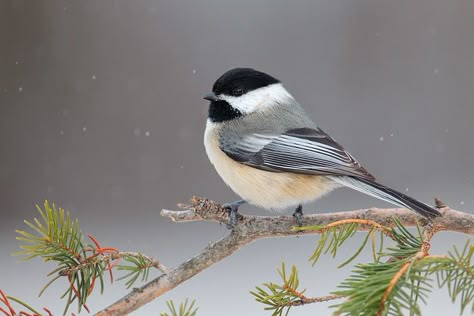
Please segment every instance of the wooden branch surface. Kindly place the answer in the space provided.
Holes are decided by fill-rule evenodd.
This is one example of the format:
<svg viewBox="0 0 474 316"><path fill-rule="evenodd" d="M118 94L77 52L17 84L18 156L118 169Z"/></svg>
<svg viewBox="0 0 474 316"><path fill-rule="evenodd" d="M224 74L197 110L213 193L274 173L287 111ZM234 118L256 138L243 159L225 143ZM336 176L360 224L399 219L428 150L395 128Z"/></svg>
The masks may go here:
<svg viewBox="0 0 474 316"><path fill-rule="evenodd" d="M221 239L208 245L202 252L139 288L135 289L130 293L96 314L101 316L106 315L125 315L134 311L174 288L180 284L214 264L231 255L245 245L260 238L318 234L318 231L299 231L292 228L297 224L292 216L262 216L242 215L236 227ZM371 208L352 211L304 215L303 220L303 226L323 226L339 220L356 219L369 219L385 226L394 227L393 217L398 218L404 226L414 226L427 224L426 220L410 210L399 208L383 209ZM162 210L161 215L177 222L202 221L213 221L227 224L229 220L228 212L219 203L203 198L195 197L191 200L192 204L182 211ZM437 205L443 216L435 218L432 222L433 232L446 231L457 232L474 235L474 215L454 210L446 206L437 200ZM371 227L361 225L358 230L367 230Z"/></svg>

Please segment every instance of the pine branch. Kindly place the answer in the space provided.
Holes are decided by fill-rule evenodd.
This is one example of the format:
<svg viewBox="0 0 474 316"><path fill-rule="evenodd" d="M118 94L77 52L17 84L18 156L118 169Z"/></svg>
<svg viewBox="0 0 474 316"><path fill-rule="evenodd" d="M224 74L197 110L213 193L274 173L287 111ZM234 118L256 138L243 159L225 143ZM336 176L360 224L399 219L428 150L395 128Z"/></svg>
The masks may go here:
<svg viewBox="0 0 474 316"><path fill-rule="evenodd" d="M63 297L67 298L65 312L75 300L79 309L86 306L86 299L92 293L97 279L103 291L104 275L109 272L111 283L113 280L112 269L119 268L128 272L126 285L129 287L138 279L146 280L151 267L161 270L164 274L140 288L135 290L96 315L123 315L136 309L173 288L213 264L232 254L241 247L260 238L316 234L328 235L326 246L315 252L317 257L322 253L322 249L335 255L338 248L356 231L370 231L362 246L345 264L354 259L366 244L370 235L375 260L378 264L381 256L376 250L376 229L399 243L398 253L391 253L387 265L401 262L413 254L414 249L417 241L404 233L394 234L392 228L398 225L394 218L398 218L404 226L415 226L419 222L424 225L431 224L407 209L369 209L347 212L307 215L303 218L305 226L314 229L303 229L296 227L293 217L287 216L269 217L242 215L234 229L222 239L209 245L204 251L173 269L168 269L156 260L141 254L121 252L114 248L104 247L92 236L87 235L91 242L85 243L77 220L70 220L70 214L45 202L44 209L38 208L41 218L25 223L35 232L18 231L19 235L18 239L26 243L21 254L26 256L25 260L41 257L47 261L54 261L59 266L49 274L52 278L43 289L41 293L51 284L64 276L69 282ZM395 306L399 309L404 307L397 303L399 296L407 297L407 292L397 290L402 283L407 288L413 288L410 295L423 299L423 293L421 271L414 268L429 258L433 264L435 256L427 256L411 262L409 266L392 266L393 270L386 284L394 284L384 299L387 306ZM181 212L163 210L162 215L177 221L207 220L228 223L229 217L227 210L218 204L206 199L194 198L191 208ZM444 216L434 219L430 226L433 233L444 230L448 230L474 234L474 216L444 207L441 211ZM453 289L452 294L453 300L460 296L464 307L472 301L466 287L460 287L452 282L450 276L440 281ZM299 296L299 302L292 302L293 306L323 299ZM407 277L394 278L397 272L401 275L407 275L413 271L410 278L411 285L401 282ZM129 265L116 266L120 260L127 261ZM458 268L466 262L456 261ZM466 268L466 276L471 276L469 272L471 268ZM292 287L287 287L286 291L292 291ZM297 290L294 295L301 294Z"/></svg>
<svg viewBox="0 0 474 316"><path fill-rule="evenodd" d="M347 315L362 314L379 316L389 314L400 315L404 308L413 311L418 309L417 303L419 298L423 298L425 292L419 281L423 280L416 269L414 269L414 264L428 255L429 246L433 231L432 225L427 225L422 235L416 237L404 228L401 223L397 222L397 230L393 230L393 236L397 244L381 256L388 258L387 262L376 261L368 264L358 264L350 277L340 284L342 290L333 293L349 297L346 301L336 306L338 315Z"/></svg>
<svg viewBox="0 0 474 316"><path fill-rule="evenodd" d="M337 308L335 315L404 315L406 311L413 315L421 315L420 302L425 303L432 286L432 277L436 276L439 287L447 286L449 294L453 302L460 300L462 314L471 303L471 310L474 311L474 267L471 262L474 252L474 246L467 242L462 251L455 248L448 256L430 255L431 240L435 233L432 223L428 223L422 230L418 227L418 234L414 235L405 228L400 222L396 221L396 229L390 229L390 235L397 245L387 248L386 252L381 252L373 263L365 264L358 264L350 277L343 281L340 286L341 290L325 297L332 298L347 298L343 302L332 306ZM281 285L270 283L264 283L265 288L257 287L257 292L250 292L255 296L256 300L266 305L265 310L273 311L272 315L287 315L291 307L310 303L323 301L319 298L309 299L298 288L299 283L297 269L293 266L290 277L286 277L284 264L279 272L283 281ZM352 231L357 221L348 220L334 223L321 227L310 227L322 233L316 252L322 248L321 244L330 243L326 249L334 249L342 246L343 242L353 235ZM329 233L334 237L328 243L325 235ZM389 258L384 263L383 258ZM336 227L338 231L332 232Z"/></svg>
<svg viewBox="0 0 474 316"><path fill-rule="evenodd" d="M131 312L169 291L205 269L231 255L247 244L262 238L317 234L321 232L311 230L301 231L294 228L296 224L292 216L258 216L242 215L234 229L225 237L209 245L201 253L172 269L167 274L162 275L136 290L132 292L95 315L123 315ZM393 209L379 209L373 208L354 211L305 215L302 222L306 226L317 226L326 225L341 220L354 219L371 220L385 227L395 227L394 218L398 218L405 227L427 224L425 220L409 210L397 208ZM192 205L186 206L187 210L179 211L162 210L161 215L172 219L177 222L200 221L212 221L225 224L229 223L229 216L227 210L217 203L207 199L195 197L192 201ZM474 215L453 210L448 207L440 209L443 216L433 220L433 231L454 231L474 235ZM371 230L373 226L360 224L357 228L358 232Z"/></svg>
<svg viewBox="0 0 474 316"><path fill-rule="evenodd" d="M87 235L92 243L84 243L78 220L71 220L70 214L62 209L50 204L46 201L43 209L37 206L41 219L34 218L33 222L24 221L33 232L17 230L18 235L17 239L26 244L21 246L22 251L15 254L25 256L24 260L30 260L37 257L42 258L46 261L55 262L58 266L47 275L52 278L40 291L40 296L50 285L63 277L67 279L67 287L62 297L67 299L63 314L65 315L73 302L77 301L79 311L83 308L88 309L86 302L88 297L92 294L97 280L99 281L101 294L104 289L104 274L109 273L110 280L113 284L113 268L129 272L120 279L127 279L126 285L130 288L139 277L144 281L149 277L150 268L155 268L165 273L169 272L167 268L157 260L139 253L129 252L121 252L115 248L104 247L91 235ZM126 265L117 265L121 260L126 262Z"/></svg>
<svg viewBox="0 0 474 316"><path fill-rule="evenodd" d="M306 290L299 290L299 280L297 268L293 264L289 277L287 274L284 263L283 261L281 269L277 270L283 282L281 285L270 283L265 283L264 285L265 289L261 287L256 287L256 291L252 291L250 292L258 302L268 306L264 309L273 311L272 315L276 316L287 315L292 307L338 299L344 296L335 294L319 297L308 297L304 295Z"/></svg>

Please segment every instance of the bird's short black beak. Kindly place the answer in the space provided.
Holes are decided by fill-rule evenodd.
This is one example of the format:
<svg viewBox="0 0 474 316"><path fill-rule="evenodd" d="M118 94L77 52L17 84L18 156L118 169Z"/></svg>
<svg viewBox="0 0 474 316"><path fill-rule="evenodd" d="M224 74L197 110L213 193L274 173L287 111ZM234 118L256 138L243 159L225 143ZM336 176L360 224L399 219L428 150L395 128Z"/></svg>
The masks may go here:
<svg viewBox="0 0 474 316"><path fill-rule="evenodd" d="M202 98L209 101L217 101L218 99L218 98L214 92L211 92L207 94Z"/></svg>

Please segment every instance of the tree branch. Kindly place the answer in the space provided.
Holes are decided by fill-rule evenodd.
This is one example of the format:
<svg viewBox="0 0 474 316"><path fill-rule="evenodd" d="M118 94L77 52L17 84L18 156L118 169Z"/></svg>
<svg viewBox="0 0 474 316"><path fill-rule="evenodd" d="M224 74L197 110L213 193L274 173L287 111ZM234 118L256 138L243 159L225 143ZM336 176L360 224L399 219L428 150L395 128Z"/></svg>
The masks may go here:
<svg viewBox="0 0 474 316"><path fill-rule="evenodd" d="M201 253L186 261L132 292L95 315L125 315L152 301L212 265L231 255L243 246L260 238L318 234L318 231L309 230L301 231L292 228L297 224L292 216L263 216L241 215L237 225L223 238L207 246ZM333 222L348 219L355 219L372 220L384 226L394 227L393 217L397 217L404 226L427 225L427 220L417 215L412 211L400 208L384 209L370 208L344 212L304 215L303 220L303 226L327 225ZM203 220L228 224L229 216L227 210L217 203L204 198L193 197L191 206L184 206L189 209L180 211L162 210L161 215L169 218L176 222L202 221ZM443 215L434 219L432 223L432 232L451 231L474 235L474 215L457 211L446 206L437 199L436 203ZM372 226L366 225L360 225L359 230L369 230Z"/></svg>

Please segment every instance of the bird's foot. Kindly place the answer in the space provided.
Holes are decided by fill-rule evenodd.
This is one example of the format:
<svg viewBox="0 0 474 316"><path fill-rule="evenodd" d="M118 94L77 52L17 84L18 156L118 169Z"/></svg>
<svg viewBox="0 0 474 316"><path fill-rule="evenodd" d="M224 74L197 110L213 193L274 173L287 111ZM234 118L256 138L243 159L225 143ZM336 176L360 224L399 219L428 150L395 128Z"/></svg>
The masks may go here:
<svg viewBox="0 0 474 316"><path fill-rule="evenodd" d="M303 224L303 214L302 205L300 204L295 210L293 214L294 219L295 218L298 225L298 226L302 226Z"/></svg>
<svg viewBox="0 0 474 316"><path fill-rule="evenodd" d="M229 223L225 226L229 229L233 229L241 216L238 212L240 205L247 203L245 200L240 200L232 202L223 204L222 206L229 211Z"/></svg>

